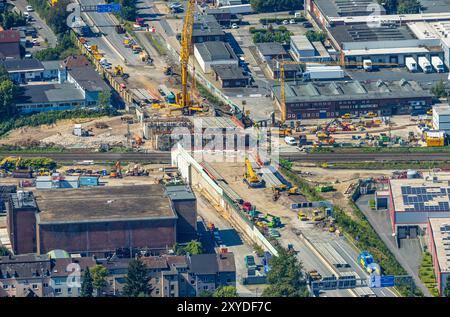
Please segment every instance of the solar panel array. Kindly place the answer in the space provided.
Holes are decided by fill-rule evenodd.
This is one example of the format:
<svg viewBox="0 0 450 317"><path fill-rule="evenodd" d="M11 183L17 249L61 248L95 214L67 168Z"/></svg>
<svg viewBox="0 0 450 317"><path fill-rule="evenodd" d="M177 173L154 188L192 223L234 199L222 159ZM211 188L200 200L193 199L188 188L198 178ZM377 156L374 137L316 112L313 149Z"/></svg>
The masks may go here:
<svg viewBox="0 0 450 317"><path fill-rule="evenodd" d="M430 212L450 212L450 187L445 188L439 187L422 187L406 186L402 186L401 189L404 206L411 206L405 208L405 211Z"/></svg>

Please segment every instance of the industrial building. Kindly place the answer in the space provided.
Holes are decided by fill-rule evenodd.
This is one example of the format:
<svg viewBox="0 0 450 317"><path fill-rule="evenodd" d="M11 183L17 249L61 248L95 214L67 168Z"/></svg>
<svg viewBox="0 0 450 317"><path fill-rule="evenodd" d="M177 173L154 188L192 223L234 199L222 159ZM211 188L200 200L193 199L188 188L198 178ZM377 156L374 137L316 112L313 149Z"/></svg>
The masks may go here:
<svg viewBox="0 0 450 317"><path fill-rule="evenodd" d="M0 60L12 58L19 59L21 58L20 39L20 32L16 30L0 30Z"/></svg>
<svg viewBox="0 0 450 317"><path fill-rule="evenodd" d="M362 65L363 59L370 59L376 66L381 67L404 66L406 57L412 57L417 61L418 57L423 56L429 59L433 56L437 56L443 59L444 53L439 39L435 38L431 38L423 39L416 36L409 26L387 23L377 27L370 26L366 24L360 25L338 25L328 28L328 33L330 41L333 45L341 54L341 58L348 62L356 62Z"/></svg>
<svg viewBox="0 0 450 317"><path fill-rule="evenodd" d="M44 112L58 110L69 110L84 107L88 107L95 108L98 104L100 93L111 89L91 66L85 58L77 56L70 56L66 60L62 61L41 62L33 59L25 60L18 60L14 59L4 61L3 64L7 70L10 77L14 81L22 84L21 95L19 95L16 101L16 107L23 113ZM29 85L25 83L31 81L38 81L43 83Z"/></svg>
<svg viewBox="0 0 450 317"><path fill-rule="evenodd" d="M19 192L11 196L7 209L7 226L13 250L17 254L35 252L42 254L54 249L62 249L71 253L103 255L119 248L146 248L154 250L160 250L172 247L175 242L185 242L196 238L196 205L195 198L189 188L185 188L167 192L161 185L135 185L135 186L79 188L73 189L41 190L35 194L28 192Z"/></svg>
<svg viewBox="0 0 450 317"><path fill-rule="evenodd" d="M273 59L283 59L290 58L290 56L286 50L283 46L283 45L277 42L268 42L266 43L260 43L256 44L260 58L264 61L265 60L269 62Z"/></svg>
<svg viewBox="0 0 450 317"><path fill-rule="evenodd" d="M212 67L214 75L216 81L218 81L221 87L224 88L247 87L251 84L251 77L245 74L243 70L239 66L235 65L216 65Z"/></svg>
<svg viewBox="0 0 450 317"><path fill-rule="evenodd" d="M300 64L285 64L284 67L284 78L287 79L294 79L298 78L302 76L302 68ZM278 59L274 59L272 60L267 62L267 69L272 79L280 79L280 63ZM292 60L290 57L287 61Z"/></svg>
<svg viewBox="0 0 450 317"><path fill-rule="evenodd" d="M197 43L201 43L211 41L225 41L225 33L216 19L213 15L198 15L193 25L192 40L193 44Z"/></svg>
<svg viewBox="0 0 450 317"><path fill-rule="evenodd" d="M441 104L437 105L434 105L432 109L433 112L432 117L433 128L436 130L445 132L446 134L450 134L450 105L448 104Z"/></svg>
<svg viewBox="0 0 450 317"><path fill-rule="evenodd" d="M304 35L295 35L291 36L290 43L290 52L294 59L298 62L328 62L332 61L332 57L324 46L320 41L312 42Z"/></svg>
<svg viewBox="0 0 450 317"><path fill-rule="evenodd" d="M379 80L363 82L352 80L350 81L296 82L286 82L285 91L285 109L281 109L280 94L280 86L273 86L272 95L281 111L285 111L287 120L293 120L315 118L333 118L348 113L359 116L372 112L385 116L400 114L409 114L414 111L420 111L424 112L432 106L433 94L423 89L417 82L404 80L387 82Z"/></svg>
<svg viewBox="0 0 450 317"><path fill-rule="evenodd" d="M429 241L430 253L432 254L433 264L435 274L437 283L437 288L441 296L443 296L444 290L450 277L450 256L449 252L450 244L450 219L446 218L429 218L428 223Z"/></svg>
<svg viewBox="0 0 450 317"><path fill-rule="evenodd" d="M194 55L201 68L204 73L210 73L212 70L211 66L226 65L234 65L238 66L238 59L231 46L227 43L216 41L210 42L198 43L194 45Z"/></svg>
<svg viewBox="0 0 450 317"><path fill-rule="evenodd" d="M429 218L441 218L450 219L450 173L446 172L432 173L425 172L421 175L414 171L408 172L408 178L394 179L389 179L389 189L381 193L377 193L377 199L383 200L388 199L388 210L391 221L393 233L396 233L398 239L408 237L416 237L419 232L427 227Z"/></svg>

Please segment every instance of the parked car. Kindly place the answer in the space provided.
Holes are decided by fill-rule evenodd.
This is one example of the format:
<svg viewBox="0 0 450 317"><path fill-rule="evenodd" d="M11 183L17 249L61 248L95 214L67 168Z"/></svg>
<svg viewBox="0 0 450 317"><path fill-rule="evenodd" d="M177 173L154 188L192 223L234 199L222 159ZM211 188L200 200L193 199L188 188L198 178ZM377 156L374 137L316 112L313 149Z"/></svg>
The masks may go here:
<svg viewBox="0 0 450 317"><path fill-rule="evenodd" d="M288 20L284 20L283 19L282 24L285 25L289 24L289 21Z"/></svg>
<svg viewBox="0 0 450 317"><path fill-rule="evenodd" d="M237 29L240 27L235 23L233 23L231 27L233 29Z"/></svg>
<svg viewBox="0 0 450 317"><path fill-rule="evenodd" d="M24 58L28 59L32 58L32 54L30 53L28 53L24 55Z"/></svg>
<svg viewBox="0 0 450 317"><path fill-rule="evenodd" d="M28 12L32 12L33 11L33 7L31 5L27 5L26 7L26 11Z"/></svg>
<svg viewBox="0 0 450 317"><path fill-rule="evenodd" d="M296 24L296 21L293 19L292 19L288 22L291 24Z"/></svg>
<svg viewBox="0 0 450 317"><path fill-rule="evenodd" d="M302 23L303 27L307 28L311 28L312 26L312 24L310 22L306 21Z"/></svg>
<svg viewBox="0 0 450 317"><path fill-rule="evenodd" d="M295 138L290 136L286 136L285 139L285 143L289 145L297 145L297 142Z"/></svg>

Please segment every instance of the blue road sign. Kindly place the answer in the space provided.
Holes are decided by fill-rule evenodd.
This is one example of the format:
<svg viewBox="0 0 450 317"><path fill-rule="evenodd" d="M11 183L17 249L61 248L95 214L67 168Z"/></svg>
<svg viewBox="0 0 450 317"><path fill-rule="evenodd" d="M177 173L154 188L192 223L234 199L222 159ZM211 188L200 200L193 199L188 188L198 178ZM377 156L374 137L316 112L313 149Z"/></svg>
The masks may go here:
<svg viewBox="0 0 450 317"><path fill-rule="evenodd" d="M395 284L395 276L381 276L380 281L381 287L393 287Z"/></svg>
<svg viewBox="0 0 450 317"><path fill-rule="evenodd" d="M393 287L395 284L395 276L383 276L372 274L370 277L369 282L369 286L372 288L391 287Z"/></svg>
<svg viewBox="0 0 450 317"><path fill-rule="evenodd" d="M121 6L122 5L115 3L111 3L113 4L101 4L97 5L96 10L97 13L115 13L120 12Z"/></svg>

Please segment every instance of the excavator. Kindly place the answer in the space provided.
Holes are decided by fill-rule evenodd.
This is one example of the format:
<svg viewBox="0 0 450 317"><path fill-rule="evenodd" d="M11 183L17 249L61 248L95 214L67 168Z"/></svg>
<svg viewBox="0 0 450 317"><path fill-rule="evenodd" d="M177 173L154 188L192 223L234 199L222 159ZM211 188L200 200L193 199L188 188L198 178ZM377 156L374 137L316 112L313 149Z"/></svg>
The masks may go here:
<svg viewBox="0 0 450 317"><path fill-rule="evenodd" d="M110 174L110 178L121 178L122 176L121 169L121 165L120 161L117 161L115 164L114 168L111 170Z"/></svg>
<svg viewBox="0 0 450 317"><path fill-rule="evenodd" d="M246 158L245 161L246 170L245 171L243 181L247 184L249 188L260 188L265 186L265 181L259 176L255 173L248 158Z"/></svg>

